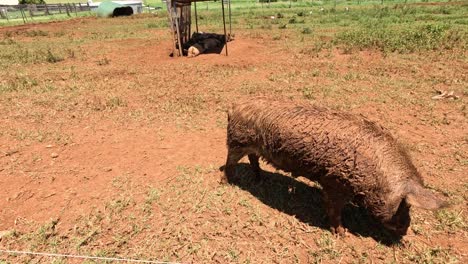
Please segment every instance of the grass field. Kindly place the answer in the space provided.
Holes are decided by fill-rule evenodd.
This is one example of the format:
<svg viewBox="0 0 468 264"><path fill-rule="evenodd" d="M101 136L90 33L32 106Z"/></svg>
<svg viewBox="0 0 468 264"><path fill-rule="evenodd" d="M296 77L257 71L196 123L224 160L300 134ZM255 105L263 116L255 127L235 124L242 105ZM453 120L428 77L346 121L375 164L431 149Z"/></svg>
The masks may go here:
<svg viewBox="0 0 468 264"><path fill-rule="evenodd" d="M189 58L170 58L171 44L165 11L111 19L84 17L64 21L0 27L0 263L82 263L69 258L6 254L1 250L15 250L192 263L464 263L468 262L467 227L468 160L467 111L468 77L467 37L468 9L466 2L405 3L375 1L358 3L342 2L294 2L289 9L289 2L253 5L233 3L232 28L236 39L228 44L229 56L212 54ZM232 185L221 185L219 181L226 154L226 110L232 101L259 95L310 102L369 117L388 128L409 150L428 187L450 202L449 208L434 213L413 208L410 234L396 242L361 208L349 204L342 217L350 233L345 237L336 237L329 232L319 185L302 177L295 179L263 163L265 181L258 183L251 181L252 172L245 158L237 169L245 179ZM199 22L201 31L222 32L219 3L200 3ZM439 91L453 91L459 99L432 100ZM112 263L108 261L88 260L84 263Z"/></svg>

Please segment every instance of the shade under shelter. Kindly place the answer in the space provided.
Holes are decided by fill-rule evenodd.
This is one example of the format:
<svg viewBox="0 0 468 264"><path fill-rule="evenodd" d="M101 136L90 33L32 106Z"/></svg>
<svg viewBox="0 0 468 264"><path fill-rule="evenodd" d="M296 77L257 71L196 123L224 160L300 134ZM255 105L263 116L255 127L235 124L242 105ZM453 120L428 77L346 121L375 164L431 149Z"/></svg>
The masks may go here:
<svg viewBox="0 0 468 264"><path fill-rule="evenodd" d="M173 56L184 56L183 48L192 41L192 2L194 5L195 27L195 33L199 33L198 28L197 2L208 1L210 0L167 0L167 7L171 32L173 43ZM221 7L223 28L224 44L225 54L228 55L227 43L230 39L231 34L226 32L226 27L225 6L228 5L229 17L229 24L231 29L231 9L230 0L221 0Z"/></svg>

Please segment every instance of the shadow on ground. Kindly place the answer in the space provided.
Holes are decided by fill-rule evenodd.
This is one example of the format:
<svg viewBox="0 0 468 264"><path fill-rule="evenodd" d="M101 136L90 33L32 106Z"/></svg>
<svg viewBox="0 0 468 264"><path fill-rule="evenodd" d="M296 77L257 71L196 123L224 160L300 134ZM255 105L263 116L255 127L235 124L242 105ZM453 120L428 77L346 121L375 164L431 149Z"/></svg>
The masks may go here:
<svg viewBox="0 0 468 264"><path fill-rule="evenodd" d="M282 174L263 171L261 172L262 180L257 183L254 179L254 175L249 164L245 163L241 163L236 166L236 179L229 179L229 183L249 192L265 204L287 214L294 216L301 221L310 225L329 230L328 219L323 204L321 191L320 187L312 186ZM364 208L350 204L345 207L343 214L343 223L350 233L354 235L366 237L371 237L377 241L386 245L398 244L402 237L396 237L392 235L379 223L370 216Z"/></svg>

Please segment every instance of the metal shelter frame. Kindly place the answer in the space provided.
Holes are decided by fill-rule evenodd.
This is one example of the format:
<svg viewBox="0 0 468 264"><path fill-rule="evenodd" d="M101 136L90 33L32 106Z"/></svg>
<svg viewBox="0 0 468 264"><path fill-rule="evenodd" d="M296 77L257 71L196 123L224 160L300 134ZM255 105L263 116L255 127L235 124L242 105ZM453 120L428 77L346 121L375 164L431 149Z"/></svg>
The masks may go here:
<svg viewBox="0 0 468 264"><path fill-rule="evenodd" d="M213 0L166 0L169 20L173 42L173 55L181 57L183 56L182 46L191 38L191 4L194 3L195 23L195 29L197 33L199 32L198 21L197 2L202 2L211 1ZM227 43L232 32L231 13L231 0L221 0L222 10L222 16L224 33L225 43L225 53L228 57L228 47ZM226 2L228 6L229 18L229 34L228 36L226 26L225 7Z"/></svg>

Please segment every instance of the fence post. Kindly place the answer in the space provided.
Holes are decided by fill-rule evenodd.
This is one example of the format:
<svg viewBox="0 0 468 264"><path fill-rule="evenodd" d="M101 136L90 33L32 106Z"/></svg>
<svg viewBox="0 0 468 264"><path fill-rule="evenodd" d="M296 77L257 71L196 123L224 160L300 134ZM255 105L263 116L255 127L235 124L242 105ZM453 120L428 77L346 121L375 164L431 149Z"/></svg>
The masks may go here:
<svg viewBox="0 0 468 264"><path fill-rule="evenodd" d="M5 17L9 23L8 11L8 7L3 7L5 8L0 7L0 17Z"/></svg>
<svg viewBox="0 0 468 264"><path fill-rule="evenodd" d="M76 5L77 4L73 3L72 4L74 8L75 14L77 17L77 12Z"/></svg>
<svg viewBox="0 0 468 264"><path fill-rule="evenodd" d="M28 5L28 8L31 18L34 16L34 13L32 9L32 5Z"/></svg>
<svg viewBox="0 0 468 264"><path fill-rule="evenodd" d="M45 13L46 15L50 15L49 11L48 6L49 5L45 4Z"/></svg>
<svg viewBox="0 0 468 264"><path fill-rule="evenodd" d="M66 12L68 16L72 16L70 14L70 9L69 11L70 8L68 3L66 4L65 5Z"/></svg>
<svg viewBox="0 0 468 264"><path fill-rule="evenodd" d="M24 24L26 24L26 16L23 9L23 6L20 6L20 12L22 16Z"/></svg>

